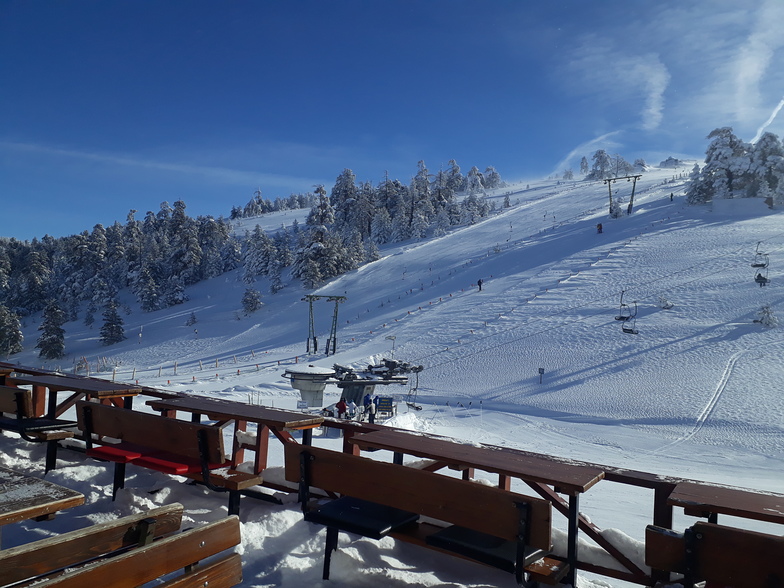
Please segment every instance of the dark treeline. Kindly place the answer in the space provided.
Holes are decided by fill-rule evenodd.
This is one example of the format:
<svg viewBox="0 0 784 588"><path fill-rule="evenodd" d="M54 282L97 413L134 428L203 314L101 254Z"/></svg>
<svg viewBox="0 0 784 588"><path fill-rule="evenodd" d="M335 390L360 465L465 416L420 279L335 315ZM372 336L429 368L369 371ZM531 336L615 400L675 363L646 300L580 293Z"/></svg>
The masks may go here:
<svg viewBox="0 0 784 588"><path fill-rule="evenodd" d="M7 356L22 350L21 318L43 311L42 332L37 345L43 358L56 359L64 356L63 324L80 319L90 327L101 313L101 341L108 345L124 339L118 294L123 289L133 293L142 311L149 312L187 301L186 287L238 268L250 291L258 280L266 277L272 294L282 289L284 272L310 289L378 257L378 246L392 242L442 235L452 226L473 223L493 210L484 198L484 190L503 186L500 175L490 166L482 174L475 166L464 176L453 160L448 170L431 175L420 160L417 173L408 185L387 178L376 187L368 182L357 184L353 171L346 169L338 177L328 197L325 187L319 185L313 193L270 202L261 199L260 190L244 208L231 210L234 218L290 208L312 207L304 225L278 229L271 237L258 226L246 235L235 236L230 221L209 216L188 217L185 202L162 203L159 212L148 211L142 221L135 217L137 210L130 210L125 224L95 225L92 230L61 238L46 236L29 242L0 237L0 356Z"/></svg>

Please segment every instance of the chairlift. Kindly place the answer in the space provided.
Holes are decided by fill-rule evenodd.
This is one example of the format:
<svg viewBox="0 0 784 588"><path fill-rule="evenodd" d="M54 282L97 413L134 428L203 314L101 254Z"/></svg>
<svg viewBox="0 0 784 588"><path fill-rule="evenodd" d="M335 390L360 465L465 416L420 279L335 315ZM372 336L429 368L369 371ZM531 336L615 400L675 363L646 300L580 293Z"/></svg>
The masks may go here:
<svg viewBox="0 0 784 588"><path fill-rule="evenodd" d="M636 316L636 304L634 314L632 314L631 309L628 305L623 302L623 299L625 291L622 290L620 299L620 303L619 314L615 316L615 320L625 322L632 319Z"/></svg>
<svg viewBox="0 0 784 588"><path fill-rule="evenodd" d="M768 273L768 269L767 265L764 266L757 269L756 274L754 280L760 287L766 286L769 282Z"/></svg>
<svg viewBox="0 0 784 588"><path fill-rule="evenodd" d="M636 328L636 324L637 304L635 300L634 305L634 313L630 315L629 319L628 319L622 323L622 332L628 334L640 334Z"/></svg>
<svg viewBox="0 0 784 588"><path fill-rule="evenodd" d="M422 406L417 403L417 395L419 384L419 371L414 372L416 375L415 382L410 388L407 396L406 403L408 407L417 410L422 410Z"/></svg>
<svg viewBox="0 0 784 588"><path fill-rule="evenodd" d="M757 245L755 252L755 256L753 261L750 267L757 268L767 268L769 264L769 258L767 253L760 252L759 248L761 243L761 240Z"/></svg>

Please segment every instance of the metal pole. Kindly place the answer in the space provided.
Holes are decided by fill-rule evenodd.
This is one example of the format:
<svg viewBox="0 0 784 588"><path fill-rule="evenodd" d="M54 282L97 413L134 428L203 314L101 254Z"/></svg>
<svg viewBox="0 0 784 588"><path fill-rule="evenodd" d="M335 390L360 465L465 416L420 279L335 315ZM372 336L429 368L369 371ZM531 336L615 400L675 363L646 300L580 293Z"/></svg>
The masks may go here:
<svg viewBox="0 0 784 588"><path fill-rule="evenodd" d="M630 215L632 214L633 206L633 202L635 191L636 183L637 179L641 176L633 176L633 186L629 204L627 210L627 214Z"/></svg>

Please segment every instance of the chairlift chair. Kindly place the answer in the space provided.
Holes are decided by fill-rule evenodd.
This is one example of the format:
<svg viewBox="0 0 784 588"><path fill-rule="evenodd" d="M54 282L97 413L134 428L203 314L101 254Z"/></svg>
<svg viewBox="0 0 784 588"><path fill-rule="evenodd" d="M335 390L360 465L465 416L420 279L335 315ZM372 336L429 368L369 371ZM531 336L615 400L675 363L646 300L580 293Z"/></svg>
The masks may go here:
<svg viewBox="0 0 784 588"><path fill-rule="evenodd" d="M637 304L635 300L634 305L634 313L630 315L629 319L622 323L622 332L628 334L640 334L636 328L636 324Z"/></svg>
<svg viewBox="0 0 784 588"><path fill-rule="evenodd" d="M623 302L624 291L621 292L619 314L615 316L615 320L625 322L632 319L636 316L636 305L634 314L632 314L631 309L628 305Z"/></svg>
<svg viewBox="0 0 784 588"><path fill-rule="evenodd" d="M753 261L750 267L757 268L767 268L769 264L769 258L767 254L759 251L759 249L761 242L758 242L755 252L755 256Z"/></svg>
<svg viewBox="0 0 784 588"><path fill-rule="evenodd" d="M754 281L762 287L767 285L770 281L768 277L768 269L767 265L757 269Z"/></svg>

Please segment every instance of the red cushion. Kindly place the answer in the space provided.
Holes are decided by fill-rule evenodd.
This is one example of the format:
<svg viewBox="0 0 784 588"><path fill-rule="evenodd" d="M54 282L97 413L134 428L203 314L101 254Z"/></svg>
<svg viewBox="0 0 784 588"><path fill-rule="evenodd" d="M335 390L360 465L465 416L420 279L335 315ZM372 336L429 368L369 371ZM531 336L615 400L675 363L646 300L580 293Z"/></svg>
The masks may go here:
<svg viewBox="0 0 784 588"><path fill-rule="evenodd" d="M182 475L192 473L197 473L201 471L200 461L183 457L178 455L164 452L160 452L152 454L146 455L134 460L133 464L169 474ZM208 464L209 469L215 469L227 465L223 463L216 463L214 464Z"/></svg>
<svg viewBox="0 0 784 588"><path fill-rule="evenodd" d="M137 459L148 453L152 453L152 450L129 443L120 443L118 444L111 444L96 446L86 452L88 456L115 462L124 463L128 463Z"/></svg>

